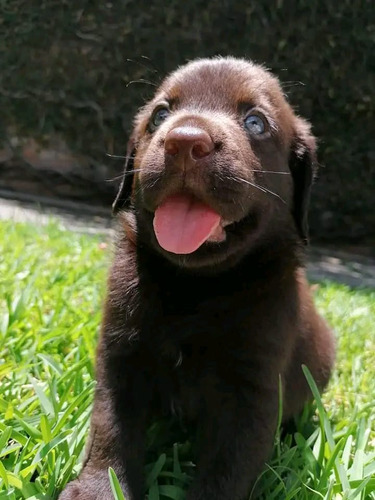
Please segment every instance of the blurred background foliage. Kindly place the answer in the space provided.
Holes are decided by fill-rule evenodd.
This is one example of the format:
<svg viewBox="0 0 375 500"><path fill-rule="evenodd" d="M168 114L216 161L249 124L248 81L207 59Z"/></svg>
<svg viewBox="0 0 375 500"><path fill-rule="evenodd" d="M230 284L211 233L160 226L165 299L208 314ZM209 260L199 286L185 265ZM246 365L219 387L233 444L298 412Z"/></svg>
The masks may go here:
<svg viewBox="0 0 375 500"><path fill-rule="evenodd" d="M247 57L264 64L280 77L285 90L298 113L312 121L314 133L319 137L319 160L322 166L312 199L311 228L315 238L356 240L375 237L374 189L375 185L375 103L375 5L373 0L263 0L253 1L239 0L205 1L201 0L109 1L79 0L0 0L0 190L30 191L44 195L74 199L110 206L117 181L109 181L120 174L122 161L106 158L105 153L124 155L134 112L153 91L165 74L189 59L220 54Z"/></svg>

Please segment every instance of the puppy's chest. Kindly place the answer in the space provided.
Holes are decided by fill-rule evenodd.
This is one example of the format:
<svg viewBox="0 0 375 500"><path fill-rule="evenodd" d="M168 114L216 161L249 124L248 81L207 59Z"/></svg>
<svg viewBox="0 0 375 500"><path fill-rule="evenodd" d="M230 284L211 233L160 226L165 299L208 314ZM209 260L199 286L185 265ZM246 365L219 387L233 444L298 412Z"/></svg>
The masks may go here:
<svg viewBox="0 0 375 500"><path fill-rule="evenodd" d="M206 403L207 399L212 392L212 388L224 384L237 384L241 376L241 365L244 369L248 362L248 353L244 355L244 343L235 323L224 319L224 315L217 313L210 317L196 313L192 315L176 316L167 316L154 332L154 342L151 347L154 366L155 385L154 401L157 407L161 406L163 414L169 413L194 419Z"/></svg>
<svg viewBox="0 0 375 500"><path fill-rule="evenodd" d="M234 392L233 389L247 384L249 366L263 348L263 336L254 321L255 314L247 297L240 293L226 294L213 293L209 294L203 288L182 287L172 293L173 287L168 287L171 293L159 289L159 295L152 300L153 308L141 309L142 313L141 329L137 345L139 349L147 351L146 358L149 364L149 373L152 374L153 400L158 410L162 408L163 413L173 413L195 418L219 388L227 388L226 393Z"/></svg>
<svg viewBox="0 0 375 500"><path fill-rule="evenodd" d="M198 339L194 337L184 342L175 343L170 340L160 345L159 352L155 351L154 379L155 387L153 398L157 409L161 410L164 415L170 414L189 419L195 419L199 414L206 401L211 387L219 385L228 375L235 365L233 356L226 354L226 344L220 346L219 343L213 344L208 341L212 339Z"/></svg>
<svg viewBox="0 0 375 500"><path fill-rule="evenodd" d="M187 310L179 310L163 308L153 329L154 333L152 343L154 351L166 363L175 368L206 364L210 362L218 361L225 347L233 336L239 336L239 327L238 322L231 319L227 311L219 307L203 308L198 307ZM241 339L237 339L237 346Z"/></svg>
<svg viewBox="0 0 375 500"><path fill-rule="evenodd" d="M208 369L230 364L231 361L237 361L239 353L251 351L255 336L252 333L252 329L258 330L252 320L253 314L247 300L245 304L236 297L217 297L207 300L198 291L193 297L180 293L177 301L175 293L164 294L155 309L153 315L147 314L143 316L141 337L154 358L158 362L177 372L198 374Z"/></svg>

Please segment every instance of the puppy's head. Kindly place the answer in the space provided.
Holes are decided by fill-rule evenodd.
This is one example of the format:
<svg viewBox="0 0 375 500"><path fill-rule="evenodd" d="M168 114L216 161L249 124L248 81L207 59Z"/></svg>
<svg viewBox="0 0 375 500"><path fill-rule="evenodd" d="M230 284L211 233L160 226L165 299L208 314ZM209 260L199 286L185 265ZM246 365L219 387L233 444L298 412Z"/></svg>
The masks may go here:
<svg viewBox="0 0 375 500"><path fill-rule="evenodd" d="M250 62L232 58L201 59L188 64L170 75L162 84L151 101L138 113L130 143L123 181L113 207L115 212L121 211L125 219L130 212L136 216L138 236L142 241L175 263L188 267L205 267L238 260L261 241L280 235L305 241L307 237L307 212L310 188L314 173L315 141L306 122L295 115L284 97L277 79L261 67Z"/></svg>

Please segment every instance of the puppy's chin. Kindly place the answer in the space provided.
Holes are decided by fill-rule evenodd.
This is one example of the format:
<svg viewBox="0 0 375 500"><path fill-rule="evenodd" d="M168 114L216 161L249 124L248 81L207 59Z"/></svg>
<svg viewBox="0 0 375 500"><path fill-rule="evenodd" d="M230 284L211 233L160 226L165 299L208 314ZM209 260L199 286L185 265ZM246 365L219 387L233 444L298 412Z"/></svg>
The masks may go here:
<svg viewBox="0 0 375 500"><path fill-rule="evenodd" d="M255 246L263 231L262 230L266 223L265 219L266 215L256 211L251 212L239 221L231 224L223 224L222 231L224 231L224 235L220 235L220 241L214 241L215 237L201 245L198 249L191 253L187 254L178 254L167 251L161 247L157 240L153 226L153 220L154 214L145 210L143 210L137 214L140 221L138 234L143 243L151 247L170 262L179 267L194 270L194 269L211 273L231 267L234 265Z"/></svg>

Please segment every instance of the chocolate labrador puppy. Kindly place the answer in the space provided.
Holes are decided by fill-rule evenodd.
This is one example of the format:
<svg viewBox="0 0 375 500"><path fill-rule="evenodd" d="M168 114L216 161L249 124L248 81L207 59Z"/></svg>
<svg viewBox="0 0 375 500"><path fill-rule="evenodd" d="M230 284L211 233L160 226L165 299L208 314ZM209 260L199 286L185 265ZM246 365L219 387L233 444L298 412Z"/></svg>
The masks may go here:
<svg viewBox="0 0 375 500"><path fill-rule="evenodd" d="M112 498L108 477L108 467L114 467L128 500L144 498L143 473L146 428L153 418L174 413L194 423L198 432L197 476L187 494L188 500L244 500L271 452L278 417L279 381L281 377L284 422L300 411L311 395L300 365L307 365L321 390L328 382L334 358L333 334L315 310L303 268L304 248L307 237L307 213L310 189L315 171L315 142L307 122L297 116L285 99L277 79L260 66L235 58L219 58L194 61L172 73L162 84L151 101L138 113L130 143L122 185L114 204L120 228L110 279L97 357L97 386L86 460L79 478L67 486L60 499L95 500Z"/></svg>

